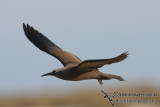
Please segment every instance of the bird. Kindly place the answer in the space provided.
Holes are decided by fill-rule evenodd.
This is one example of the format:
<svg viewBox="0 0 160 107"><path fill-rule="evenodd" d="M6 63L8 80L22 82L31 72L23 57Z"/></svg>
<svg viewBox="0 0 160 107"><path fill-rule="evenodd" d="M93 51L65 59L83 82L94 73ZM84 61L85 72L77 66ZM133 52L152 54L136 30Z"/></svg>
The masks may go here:
<svg viewBox="0 0 160 107"><path fill-rule="evenodd" d="M110 65L110 64L119 62L127 58L129 54L128 51L125 52L116 57L112 58L104 59L91 59L82 61L81 59L69 52L65 51L58 46L41 33L28 24L24 24L23 22L23 29L26 36L34 45L42 51L43 51L58 59L63 65L63 67L57 68L48 73L42 75L42 77L45 76L54 76L61 79L65 80L74 81L86 80L91 79L97 79L100 85L102 86L103 82L101 81L104 80L116 79L120 81L124 81L124 79L120 76L115 75L111 74L104 73L99 71L99 68L103 67L105 65Z"/></svg>

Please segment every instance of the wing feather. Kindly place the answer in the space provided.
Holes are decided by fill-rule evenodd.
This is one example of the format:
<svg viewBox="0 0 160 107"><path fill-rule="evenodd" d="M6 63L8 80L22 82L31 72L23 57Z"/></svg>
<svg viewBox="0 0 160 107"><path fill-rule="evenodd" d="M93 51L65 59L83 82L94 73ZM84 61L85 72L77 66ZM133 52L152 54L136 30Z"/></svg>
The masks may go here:
<svg viewBox="0 0 160 107"><path fill-rule="evenodd" d="M47 37L40 33L32 27L30 27L27 23L27 27L24 23L23 26L23 28L26 36L33 44L41 50L55 57L65 66L68 64L78 64L82 62L79 58L72 54L68 52L64 51L59 47L48 39Z"/></svg>
<svg viewBox="0 0 160 107"><path fill-rule="evenodd" d="M128 55L128 52L124 52L126 53L123 53L120 55L114 58L108 59L104 59L90 60L86 60L79 64L75 69L75 71L84 72L88 72L94 70L92 69L96 69L100 68L105 65L108 64L116 63L121 61L128 57L129 53Z"/></svg>

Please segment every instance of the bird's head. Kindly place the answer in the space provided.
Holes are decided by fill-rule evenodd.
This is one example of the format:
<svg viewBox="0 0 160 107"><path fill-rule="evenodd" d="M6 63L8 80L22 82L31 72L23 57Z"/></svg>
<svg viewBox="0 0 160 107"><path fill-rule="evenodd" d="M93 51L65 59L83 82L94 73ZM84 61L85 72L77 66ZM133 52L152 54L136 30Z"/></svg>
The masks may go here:
<svg viewBox="0 0 160 107"><path fill-rule="evenodd" d="M54 70L50 72L42 75L41 77L46 76L54 76L56 74L57 70Z"/></svg>

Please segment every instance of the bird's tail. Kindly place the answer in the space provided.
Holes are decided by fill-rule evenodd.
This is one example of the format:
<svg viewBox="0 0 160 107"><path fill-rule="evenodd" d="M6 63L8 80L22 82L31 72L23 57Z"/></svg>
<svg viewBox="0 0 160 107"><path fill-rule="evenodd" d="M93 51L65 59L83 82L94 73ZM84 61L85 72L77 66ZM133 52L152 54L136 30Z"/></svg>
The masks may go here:
<svg viewBox="0 0 160 107"><path fill-rule="evenodd" d="M120 76L109 74L101 73L100 75L100 79L103 80L105 80L116 79L120 81L124 81L124 79Z"/></svg>

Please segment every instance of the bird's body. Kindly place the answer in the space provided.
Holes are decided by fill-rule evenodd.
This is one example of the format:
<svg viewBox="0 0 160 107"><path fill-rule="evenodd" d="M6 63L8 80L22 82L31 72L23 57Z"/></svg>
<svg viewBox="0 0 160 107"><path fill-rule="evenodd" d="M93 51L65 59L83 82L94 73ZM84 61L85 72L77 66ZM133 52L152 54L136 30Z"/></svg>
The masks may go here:
<svg viewBox="0 0 160 107"><path fill-rule="evenodd" d="M115 79L122 81L125 80L119 76L114 75L110 74L106 74L99 71L98 68L99 68L107 64L110 64L122 61L123 60L128 56L128 53L126 52L114 58L109 59L105 59L87 60L83 61L76 56L68 52L64 51L52 42L46 37L42 34L40 33L32 27L30 27L27 23L27 27L24 23L23 25L24 31L28 39L37 47L41 50L53 56L59 60L64 66L65 67L58 68L54 70L53 71L43 75L41 76L46 76L50 75L55 76L61 79L65 80L76 81L90 79L97 79L100 84L102 85L102 80L106 80Z"/></svg>
<svg viewBox="0 0 160 107"><path fill-rule="evenodd" d="M90 79L96 79L100 76L99 75L100 72L96 70L93 70L90 72L83 73L79 72L77 74L77 71L74 71L74 67L70 67L72 68L62 70L58 72L55 73L57 74L53 75L61 79L66 80L76 81Z"/></svg>

